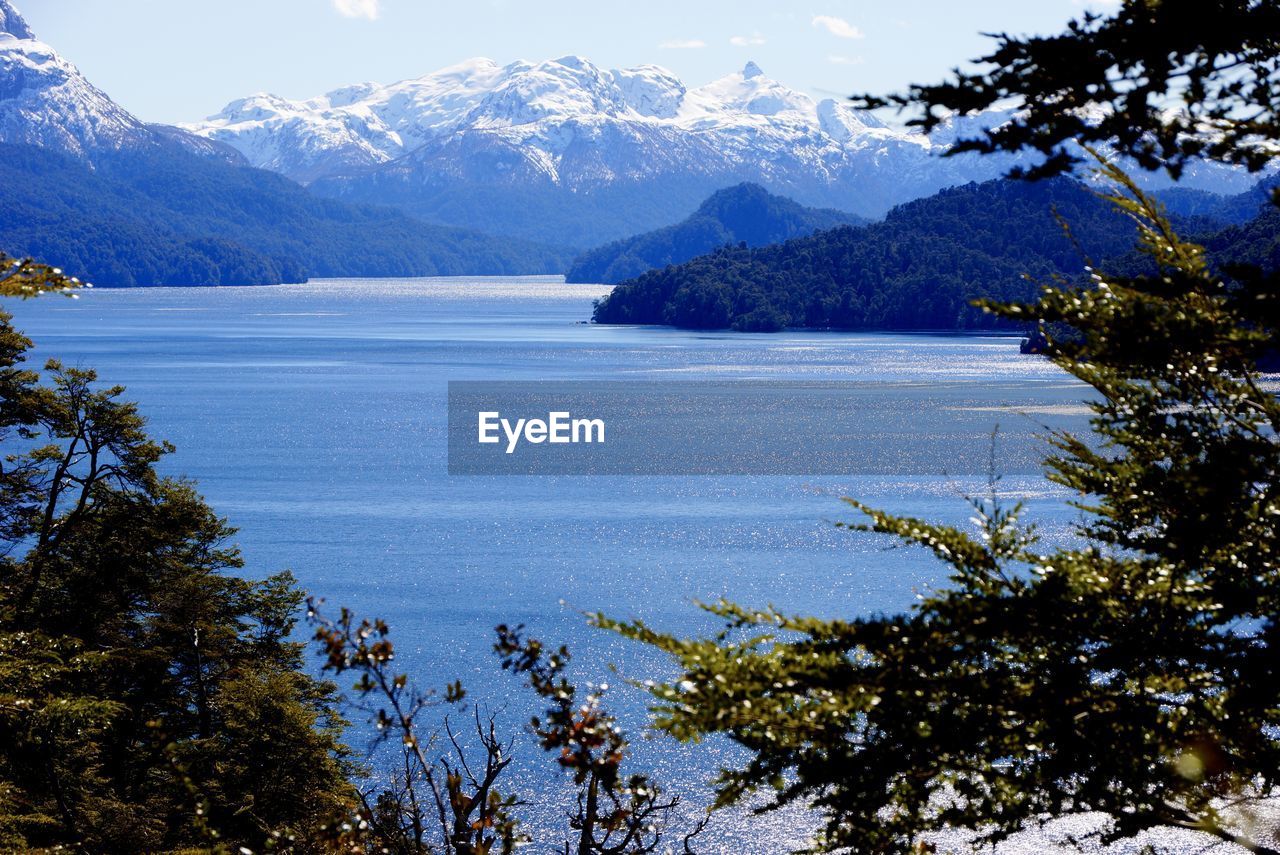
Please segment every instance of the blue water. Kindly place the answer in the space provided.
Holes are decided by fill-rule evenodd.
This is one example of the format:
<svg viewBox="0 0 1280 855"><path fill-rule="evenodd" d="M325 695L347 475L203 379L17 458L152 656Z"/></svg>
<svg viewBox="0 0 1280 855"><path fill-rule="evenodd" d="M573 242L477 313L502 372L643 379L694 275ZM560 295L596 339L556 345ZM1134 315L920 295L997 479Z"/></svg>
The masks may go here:
<svg viewBox="0 0 1280 855"><path fill-rule="evenodd" d="M962 524L972 515L961 495L985 489L980 473L948 472L946 462L986 445L985 431L954 431L955 412L922 403L912 428L940 461L933 476L825 478L450 478L445 471L446 382L452 380L684 378L847 379L871 384L887 407L934 399L939 388L959 390L965 408L1019 436L1050 417L1080 421L1081 387L1042 358L1022 356L1011 338L800 332L754 335L586 325L592 301L607 289L545 278L327 281L273 288L96 290L76 301L52 297L6 306L43 356L98 369L104 382L125 384L157 434L178 446L164 469L196 479L207 500L236 526L250 576L290 568L316 596L388 620L405 664L425 686L460 678L482 705L521 720L528 710L515 680L497 669L490 648L495 623L526 623L537 636L571 645L583 664L583 679L604 677L611 662L625 679L669 673L655 654L586 627L583 610L644 619L664 629L695 632L711 626L693 602L727 596L743 602L832 616L903 609L921 589L945 580L940 566L920 550L886 550L886 540L838 532L831 522L852 517L837 498L846 494L899 512ZM696 803L701 781L733 754L720 744L693 752L642 740L636 757ZM1008 500L1022 498L1048 541L1065 539L1076 516L1061 492L1030 472L1006 476L998 488ZM804 817L775 818L768 834L718 822L706 839L742 852L780 852L803 839ZM526 747L520 785L548 792L555 781L534 748ZM611 694L633 733L642 728L641 700L625 687Z"/></svg>

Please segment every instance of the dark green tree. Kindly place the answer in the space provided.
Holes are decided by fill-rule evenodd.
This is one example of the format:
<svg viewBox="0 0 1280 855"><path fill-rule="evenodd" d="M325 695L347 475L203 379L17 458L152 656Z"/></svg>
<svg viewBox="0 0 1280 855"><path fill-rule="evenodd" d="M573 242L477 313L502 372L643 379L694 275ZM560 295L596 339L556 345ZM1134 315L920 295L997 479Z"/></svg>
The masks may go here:
<svg viewBox="0 0 1280 855"><path fill-rule="evenodd" d="M1101 144L1149 169L1165 168L1176 178L1188 164L1203 157L1259 169L1275 155L1271 143L1280 137L1280 4L1273 0L1123 0L1119 10L1109 17L1090 12L1058 34L1036 38L997 33L995 51L975 61L975 72L954 71L954 78L939 84L910 86L905 93L887 96L865 95L854 98L865 109L892 106L921 113L911 122L929 132L955 114L981 110L1000 104L1016 112L1010 121L956 143L953 153L1037 151L1046 157L1029 172L1038 176L1070 170L1085 155L1080 145Z"/></svg>
<svg viewBox="0 0 1280 855"><path fill-rule="evenodd" d="M1078 182L1062 178L1052 181L1028 182L1003 179L947 189L933 196L897 206L882 222L858 228L839 228L760 248L728 246L684 263L650 271L618 285L596 305L593 318L596 323L669 324L689 328L732 328L745 331L771 331L786 327L974 329L1010 324L972 307L974 298L989 297L1006 301L1033 298L1036 289L1027 277L1079 276L1085 267L1079 247L1095 257L1114 258L1133 253L1134 234L1122 217ZM1072 235L1064 234L1054 214L1071 221Z"/></svg>
<svg viewBox="0 0 1280 855"><path fill-rule="evenodd" d="M234 531L208 507L188 482L160 476L155 466L171 448L148 437L143 419L118 387L104 389L93 372L49 362L42 375L23 364L30 344L0 315L0 543L0 848L22 850L66 847L95 852L165 851L196 846L309 851L324 825L342 814L354 796L331 685L311 679L301 669L301 645L289 640L302 598L288 573L253 583L234 575L243 563L229 540ZM10 274L0 285L15 295L76 285L49 267L9 264Z"/></svg>
<svg viewBox="0 0 1280 855"><path fill-rule="evenodd" d="M1055 817L1099 810L1112 818L1100 835L1108 841L1165 825L1191 829L1262 852L1280 852L1274 831L1252 821L1254 809L1275 797L1280 759L1280 537L1280 403L1259 377L1259 365L1277 342L1278 275L1222 260L1211 266L1200 247L1177 236L1160 207L1119 170L1103 164L1112 204L1136 223L1147 263L1126 277L1090 269L1088 283L1046 286L1037 301L984 306L1001 317L1046 325L1048 356L1091 388L1092 436L1051 435L1046 475L1074 492L1085 517L1078 546L1042 552L1019 507L1003 507L992 495L974 499L976 532L896 516L850 501L867 518L849 529L886 535L930 551L950 568L950 582L903 614L825 620L719 603L708 608L727 622L723 634L689 640L600 616L600 624L671 653L683 673L655 689L658 727L688 741L722 733L748 750L748 760L719 779L721 804L771 792L770 804L813 804L825 820L815 848L902 853L927 848L930 833L958 827L989 843ZM972 151L1036 149L1048 155L1043 173L1064 169L1093 142L1176 174L1197 155L1259 167L1259 143L1276 142L1277 17L1274 2L1166 2L1126 0L1113 18L1088 17L1057 38L1002 37L984 72L886 101L933 110L980 108L1011 95L1027 109L1007 127L960 146ZM1086 123L1082 111L1100 107L1104 120Z"/></svg>
<svg viewBox="0 0 1280 855"><path fill-rule="evenodd" d="M1250 837L1245 808L1273 796L1280 759L1280 660L1273 653L1280 627L1280 442L1280 403L1257 383L1256 361L1275 337L1274 275L1229 288L1209 271L1200 249L1177 238L1153 201L1111 169L1129 193L1115 202L1140 220L1145 248L1159 264L1159 274L1122 281L1098 274L1091 290L1049 289L1035 304L992 307L1007 316L1038 318L1069 327L1074 335L1050 341L1051 358L1095 390L1092 439L1056 433L1047 476L1079 494L1079 507L1090 515L1081 547L1040 553L1033 530L1019 524L1020 507L1004 508L993 497L975 500L976 533L900 517L850 502L870 519L850 529L882 533L929 550L950 566L950 582L905 614L829 621L721 603L709 608L729 623L724 636L686 640L600 617L600 623L674 654L685 673L657 690L660 727L685 740L723 732L752 751L749 763L721 778L721 800L728 803L756 790L774 790L777 803L812 802L827 816L821 847L910 852L923 833L959 826L996 840L1038 821L1077 812L1104 811L1112 816L1111 839L1166 825L1193 828L1264 851L1280 851L1280 842Z"/></svg>

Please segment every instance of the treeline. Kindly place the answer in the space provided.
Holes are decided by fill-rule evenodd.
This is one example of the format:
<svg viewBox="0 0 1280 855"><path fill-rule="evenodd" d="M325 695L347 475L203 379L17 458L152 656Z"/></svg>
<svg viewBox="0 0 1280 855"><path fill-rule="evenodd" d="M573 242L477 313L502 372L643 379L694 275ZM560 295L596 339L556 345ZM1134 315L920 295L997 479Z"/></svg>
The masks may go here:
<svg viewBox="0 0 1280 855"><path fill-rule="evenodd" d="M1059 179L1041 182L998 180L954 188L895 208L883 222L860 228L843 227L764 248L725 247L686 263L652 271L621 284L595 307L594 321L609 324L668 324L688 328L772 331L788 327L863 329L905 328L950 329L988 328L1000 322L969 305L977 297L1022 301L1035 293L1034 279L1078 275L1084 268L1083 252L1096 260L1121 254L1133 248L1132 232L1109 206L1076 181ZM1070 236L1062 230L1062 222L1071 224Z"/></svg>
<svg viewBox="0 0 1280 855"><path fill-rule="evenodd" d="M866 223L865 219L853 214L831 209L808 208L790 199L772 194L757 184L745 183L715 192L687 219L677 224L598 247L576 258L565 276L570 283L617 283L653 269L681 263L726 245L742 243L754 247L778 243L842 225Z"/></svg>
<svg viewBox="0 0 1280 855"><path fill-rule="evenodd" d="M309 277L471 275L509 275L559 272L567 261L559 251L534 244L419 222L399 212L316 197L290 180L274 174L161 147L146 152L128 151L100 157L93 168L56 153L34 147L4 145L0 147L0 246L8 253L55 261L71 273L99 285L240 285L303 281Z"/></svg>

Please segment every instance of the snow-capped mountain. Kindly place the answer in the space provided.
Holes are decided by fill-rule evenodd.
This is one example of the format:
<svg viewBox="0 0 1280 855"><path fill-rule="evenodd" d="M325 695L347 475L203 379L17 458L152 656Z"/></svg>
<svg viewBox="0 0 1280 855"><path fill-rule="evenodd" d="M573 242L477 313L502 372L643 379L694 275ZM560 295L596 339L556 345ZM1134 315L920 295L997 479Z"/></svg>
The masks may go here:
<svg viewBox="0 0 1280 855"><path fill-rule="evenodd" d="M209 120L185 126L199 135L231 144L255 164L307 182L392 162L410 154L429 161L433 151L460 155L459 147L483 153L508 148L517 159L491 164L497 181L537 177L554 184L579 188L677 167L696 173L718 173L742 168L784 172L789 160L803 161L827 173L842 155L890 146L918 156L933 149L928 138L890 130L872 117L830 99L818 102L769 78L752 62L740 72L691 91L671 72L655 66L606 71L577 56L538 63L518 62L501 67L488 58L471 60L422 77L385 86L369 83L347 87L307 101L291 101L263 93L233 102ZM627 152L627 141L640 144L644 150ZM460 174L469 171L463 163L454 164Z"/></svg>
<svg viewBox="0 0 1280 855"><path fill-rule="evenodd" d="M26 40L35 39L34 35L24 20L10 4L4 0L0 0L0 33L6 34L18 39Z"/></svg>
<svg viewBox="0 0 1280 855"><path fill-rule="evenodd" d="M90 83L71 63L38 39L7 0L0 0L0 211L0 251L50 262L99 285L241 285L303 280L308 276L409 276L548 273L564 269L568 259L559 247L539 246L502 237L422 223L399 211L320 199L287 177L251 167L235 149L176 127L145 124Z"/></svg>
<svg viewBox="0 0 1280 855"><path fill-rule="evenodd" d="M878 216L896 204L954 184L997 176L1009 161L936 158L944 146L923 135L892 128L834 99L816 100L767 76L757 64L693 90L658 65L607 71L576 55L538 63L516 62L504 66L479 58L419 78L388 85L364 83L301 102L262 94L239 100L205 121L186 126L192 133L233 146L252 163L310 183L317 192L360 200L393 202L435 220L547 240L587 243L624 236L679 220L716 189L749 180L808 204Z"/></svg>
<svg viewBox="0 0 1280 855"><path fill-rule="evenodd" d="M753 182L803 203L877 217L893 206L959 184L1001 176L1015 161L1011 156L939 157L958 137L1009 119L999 110L949 121L929 136L892 127L835 99L817 100L770 77L754 62L723 78L692 89L658 65L607 71L576 55L553 60L500 65L488 59L474 59L418 78L389 85L359 84L302 102L261 94L233 102L217 115L186 127L198 135L233 146L255 165L279 171L331 196L397 204L429 219L554 242L584 245L622 237L680 220L711 192L741 182ZM1218 193L1244 190L1254 179L1222 168L1204 177Z"/></svg>
<svg viewBox="0 0 1280 855"><path fill-rule="evenodd" d="M354 201L393 204L430 221L580 249L665 226L687 217L712 192L748 181L808 205L879 217L894 205L958 184L995 177L1011 166L1010 157L939 157L959 133L1007 118L998 112L960 118L928 136L888 126L836 99L817 100L771 78L756 64L694 89L658 65L607 71L578 56L503 65L481 58L396 84L358 83L303 102L261 94L236 101L208 120L181 128L145 125L84 78L74 66L37 39L7 0L0 0L0 142L41 146L93 164L106 153L143 148L178 149L269 169L308 184L316 193ZM1191 185L1226 192L1248 188L1252 177L1210 164Z"/></svg>
<svg viewBox="0 0 1280 855"><path fill-rule="evenodd" d="M176 128L146 125L85 79L76 67L36 37L17 10L6 0L0 0L0 142L33 145L92 161L95 153L132 148L177 145L196 152L226 158L234 155L232 150Z"/></svg>
<svg viewBox="0 0 1280 855"><path fill-rule="evenodd" d="M206 122L186 126L205 138L227 142L243 153L252 165L277 171L302 181L361 167L386 163L420 146L437 133L443 133L463 120L481 96L492 88L499 69L491 63L476 63L447 69L419 79L386 86L370 83L353 85L307 101L294 102L264 93L233 102Z"/></svg>

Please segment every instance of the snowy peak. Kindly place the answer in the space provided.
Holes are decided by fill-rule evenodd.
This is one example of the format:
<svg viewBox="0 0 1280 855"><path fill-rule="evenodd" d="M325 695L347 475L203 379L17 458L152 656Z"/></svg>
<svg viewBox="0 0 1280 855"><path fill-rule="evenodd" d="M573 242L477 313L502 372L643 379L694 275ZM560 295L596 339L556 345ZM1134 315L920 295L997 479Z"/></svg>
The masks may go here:
<svg viewBox="0 0 1280 855"><path fill-rule="evenodd" d="M233 146L255 166L276 170L304 182L352 176L385 166L401 175L413 167L430 173L429 179L492 180L501 184L542 181L577 189L644 179L655 174L724 175L735 182L793 173L794 181L830 183L849 171L848 159L889 146L908 149L913 159L935 147L924 135L889 129L872 117L829 99L821 102L768 76L756 62L747 62L740 71L691 90L668 69L653 65L607 70L576 54L538 62L518 61L503 65L479 57L421 77L392 84L358 83L309 100L291 101L263 93L230 103L220 113L186 127L201 136Z"/></svg>
<svg viewBox="0 0 1280 855"><path fill-rule="evenodd" d="M241 163L239 153L172 127L146 125L88 81L77 68L48 45L36 39L22 17L7 0L0 0L0 143L38 146L92 162L97 154L129 148L177 147L199 155Z"/></svg>
<svg viewBox="0 0 1280 855"><path fill-rule="evenodd" d="M992 128L996 127L1013 118L1016 113L1013 109L997 105L988 110L977 113L951 113L931 132L931 138L940 143L950 145L960 139L975 137Z"/></svg>
<svg viewBox="0 0 1280 855"><path fill-rule="evenodd" d="M502 78L476 106L470 116L476 127L526 125L549 119L673 119L686 93L685 85L668 70L652 65L620 70L604 70L580 56L567 56L539 63L516 62L502 69Z"/></svg>
<svg viewBox="0 0 1280 855"><path fill-rule="evenodd" d="M685 111L686 120L706 123L707 119L722 123L735 115L743 117L769 117L791 114L791 118L807 124L816 124L816 103L807 95L789 88L765 75L761 68L753 62L749 62L741 72L730 75L691 91Z"/></svg>
<svg viewBox="0 0 1280 855"><path fill-rule="evenodd" d="M6 33L18 39L34 39L35 37L28 25L18 11L6 0L0 0L0 33Z"/></svg>
<svg viewBox="0 0 1280 855"><path fill-rule="evenodd" d="M496 127L526 125L551 117L615 116L629 109L621 91L615 84L612 76L581 57L568 56L532 65L519 63L508 66L503 79L477 103L469 116L470 123L478 127Z"/></svg>
<svg viewBox="0 0 1280 855"><path fill-rule="evenodd" d="M484 58L472 59L421 77L386 85L367 83L349 86L312 99L294 102L263 93L234 101L208 120L186 126L195 133L236 147L256 166L277 170L303 181L383 164L460 133L538 135L558 153L573 142L573 134L556 131L564 123L655 122L675 121L687 92L684 86L670 71L654 65L608 71L579 56L571 55L540 62L517 61L503 66ZM531 158L539 162L546 160L536 151Z"/></svg>
<svg viewBox="0 0 1280 855"><path fill-rule="evenodd" d="M666 130L690 131L758 121L751 118L781 116L822 133L824 121L812 99L765 76L758 65L749 62L741 72L691 91L669 70L653 65L606 71L582 56L571 55L540 62L517 61L501 67L489 59L473 59L422 77L385 86L373 83L356 84L310 100L290 101L263 93L233 102L216 115L187 127L196 133L232 144L257 165L279 170L306 181L356 165L375 165L396 159L453 134L482 131L569 141L563 134L553 134L551 125L630 123L638 134ZM860 123L833 121L833 111L825 123L844 136Z"/></svg>
<svg viewBox="0 0 1280 855"><path fill-rule="evenodd" d="M187 127L203 137L230 145L256 166L279 171L326 194L372 202L394 201L412 212L445 222L551 241L583 240L593 224L578 220L568 234L547 231L524 207L542 199L551 218L581 200L634 197L638 209L664 212L656 223L639 223L643 213L609 213L619 231L594 233L594 243L614 239L620 230L669 224L717 189L747 181L808 205L879 216L895 205L950 186L999 176L1017 161L1009 157L938 157L957 137L1009 120L1007 111L955 117L930 135L890 126L838 99L818 100L773 78L754 61L713 82L690 88L670 71L655 65L608 70L579 55L504 64L477 58L420 77L387 85L361 83L300 102L260 95L234 102L217 115Z"/></svg>
<svg viewBox="0 0 1280 855"><path fill-rule="evenodd" d="M330 92L325 95L324 99L330 107L342 107L351 105L368 98L381 89L381 85L371 82L347 86Z"/></svg>
<svg viewBox="0 0 1280 855"><path fill-rule="evenodd" d="M848 142L856 136L872 130L880 130L887 131L887 127L869 112L853 109L832 99L825 99L817 104L818 122L823 132L840 143Z"/></svg>
<svg viewBox="0 0 1280 855"><path fill-rule="evenodd" d="M37 145L83 158L93 151L103 149L113 150L148 140L153 136L142 123L87 81L75 67L47 45L32 38L20 39L0 34L0 142Z"/></svg>
<svg viewBox="0 0 1280 855"><path fill-rule="evenodd" d="M612 72L615 83L621 92L626 104L640 116L657 119L672 119L676 116L687 91L683 83L670 72L654 64Z"/></svg>

